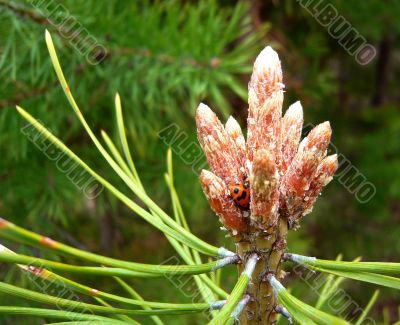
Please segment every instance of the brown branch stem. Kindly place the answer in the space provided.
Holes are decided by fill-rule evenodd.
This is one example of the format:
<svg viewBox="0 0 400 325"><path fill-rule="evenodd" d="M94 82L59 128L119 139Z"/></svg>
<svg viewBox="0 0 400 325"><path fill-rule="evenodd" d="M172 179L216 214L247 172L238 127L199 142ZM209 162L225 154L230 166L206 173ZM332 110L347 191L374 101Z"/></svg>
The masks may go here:
<svg viewBox="0 0 400 325"><path fill-rule="evenodd" d="M237 243L237 252L244 263L238 266L239 275L243 270L245 263L251 254L257 253L260 257L248 288L247 292L252 298L241 315L240 320L240 325L267 325L276 323L277 315L275 308L277 305L277 301L272 289L267 280L267 275L271 273L278 279L283 278L283 273L281 270L282 257L286 248L286 241L288 228L286 219L281 217L278 224L273 230L271 234L267 235L254 232L242 237Z"/></svg>

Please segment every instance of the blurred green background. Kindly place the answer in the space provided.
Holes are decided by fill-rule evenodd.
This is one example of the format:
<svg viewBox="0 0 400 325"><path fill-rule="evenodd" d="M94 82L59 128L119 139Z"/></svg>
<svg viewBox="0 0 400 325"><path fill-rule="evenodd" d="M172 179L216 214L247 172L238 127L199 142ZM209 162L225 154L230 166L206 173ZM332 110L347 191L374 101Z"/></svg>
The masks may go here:
<svg viewBox="0 0 400 325"><path fill-rule="evenodd" d="M323 1L317 8L303 8L307 1L276 0L272 1L76 1L0 1L0 214L13 222L73 245L120 258L151 263L160 263L175 254L161 233L154 230L105 192L89 201L78 188L21 133L23 123L14 108L17 103L38 118L76 152L105 177L122 187L121 183L99 155L73 114L57 82L44 42L44 29L48 29L53 35L63 68L78 103L96 133L103 129L116 136L113 104L115 92L121 95L130 143L139 172L147 189L161 206L170 211L169 195L164 180L167 146L157 134L174 122L186 138L173 143L176 186L193 230L201 237L216 245L233 245L219 230L220 225L206 203L197 180L196 168L204 163L204 157L193 166L190 155L181 154L183 148L196 142L194 113L199 101L207 102L224 121L232 113L244 126L246 117L247 84L255 56L265 45L272 45L279 53L282 63L286 88L284 110L297 99L303 103L306 124L330 120L333 128L333 144L351 169L339 169L339 176L326 189L310 215L305 218L301 229L290 234L289 251L333 259L341 252L347 261L361 255L364 260L400 261L400 92L400 1ZM363 65L331 35L318 11L330 3L357 32L377 50L372 62ZM165 280L131 281L148 300L179 301L186 299ZM384 289L373 311L374 318L387 324L398 320L400 295ZM79 48L68 36L76 22L91 36L102 51L87 53L87 44ZM342 288L359 304L366 304L374 286L345 281ZM314 292L290 276L293 293L309 302L316 298ZM366 202L359 202L360 187L367 182L377 190ZM205 321L190 317L168 319L170 324L201 324ZM0 266L3 278L25 280L7 267ZM227 289L236 277L232 268L223 273ZM96 283L99 287L118 290L110 283ZM1 324L15 324L14 318L3 318ZM28 318L24 324L37 324ZM38 256L44 253L29 251ZM66 17L73 17L65 25Z"/></svg>

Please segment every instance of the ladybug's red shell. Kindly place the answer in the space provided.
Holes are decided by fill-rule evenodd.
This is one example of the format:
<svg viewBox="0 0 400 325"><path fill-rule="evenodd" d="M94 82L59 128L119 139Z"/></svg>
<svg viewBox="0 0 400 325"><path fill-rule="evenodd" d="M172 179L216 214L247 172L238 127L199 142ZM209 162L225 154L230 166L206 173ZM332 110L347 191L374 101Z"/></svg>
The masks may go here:
<svg viewBox="0 0 400 325"><path fill-rule="evenodd" d="M249 189L242 184L237 183L239 184L233 184L229 185L230 194L233 199L237 205L243 208L248 208L250 199L250 194Z"/></svg>

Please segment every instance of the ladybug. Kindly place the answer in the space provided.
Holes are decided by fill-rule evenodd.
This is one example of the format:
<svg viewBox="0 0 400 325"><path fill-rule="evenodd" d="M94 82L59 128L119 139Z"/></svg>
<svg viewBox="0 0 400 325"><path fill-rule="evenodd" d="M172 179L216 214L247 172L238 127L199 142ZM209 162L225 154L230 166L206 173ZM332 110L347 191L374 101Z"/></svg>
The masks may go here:
<svg viewBox="0 0 400 325"><path fill-rule="evenodd" d="M233 184L229 185L230 194L234 201L239 207L244 208L249 208L250 194L248 187L248 186L238 183L237 184Z"/></svg>

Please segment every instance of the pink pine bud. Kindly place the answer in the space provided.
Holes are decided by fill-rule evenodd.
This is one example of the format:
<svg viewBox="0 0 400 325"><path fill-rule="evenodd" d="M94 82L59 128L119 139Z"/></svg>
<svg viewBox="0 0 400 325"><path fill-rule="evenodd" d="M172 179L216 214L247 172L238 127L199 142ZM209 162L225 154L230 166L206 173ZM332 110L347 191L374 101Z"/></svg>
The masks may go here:
<svg viewBox="0 0 400 325"><path fill-rule="evenodd" d="M211 206L222 222L231 232L252 232L261 233L276 226L279 218L286 218L290 226L296 226L300 218L310 211L322 189L331 179L337 167L337 159L336 155L325 158L331 135L329 121L316 126L300 143L303 121L303 111L300 102L292 104L282 119L283 88L281 63L277 54L271 47L266 47L259 55L255 61L249 87L249 107L247 123L247 141L245 141L241 128L234 118L230 117L224 127L213 112L205 105L201 104L198 109L196 119L199 140L213 173L205 171L201 173L200 182Z"/></svg>
<svg viewBox="0 0 400 325"><path fill-rule="evenodd" d="M250 203L251 215L251 219L254 224L260 228L266 229L271 226L276 224L278 217L279 189L278 190L279 180L279 174L275 162L274 157L268 150L262 149L255 153L252 168L252 172L250 175L250 189L251 199Z"/></svg>
<svg viewBox="0 0 400 325"><path fill-rule="evenodd" d="M315 127L301 143L300 143L298 151L291 163L284 177L281 191L283 195L284 204L287 214L292 218L298 218L299 213L304 211L303 198L305 193L309 188L318 166L322 160L326 156L326 152L331 136L331 130L329 122L325 122Z"/></svg>
<svg viewBox="0 0 400 325"><path fill-rule="evenodd" d="M281 169L284 173L288 168L294 157L297 152L301 136L302 129L303 123L303 110L300 102L298 101L291 105L286 112L282 120L282 160Z"/></svg>
<svg viewBox="0 0 400 325"><path fill-rule="evenodd" d="M243 167L245 165L246 155L246 145L244 137L240 126L236 120L231 116L230 116L227 121L225 125L225 129L229 137L231 138L235 145L235 149L234 149L237 153Z"/></svg>
<svg viewBox="0 0 400 325"><path fill-rule="evenodd" d="M282 70L278 55L271 47L266 47L259 55L256 60L253 69L251 80L249 84L249 101L248 130L247 142L248 156L251 163L253 156L256 151L260 149L266 149L275 155L275 160L279 165L281 158L281 122L283 97Z"/></svg>
<svg viewBox="0 0 400 325"><path fill-rule="evenodd" d="M269 46L268 46L262 50L256 59L254 64L253 71L250 82L249 88L253 89L258 100L261 103L272 96L273 93L279 91L283 88L282 79L282 74L281 63L279 59L278 54Z"/></svg>
<svg viewBox="0 0 400 325"><path fill-rule="evenodd" d="M219 217L221 222L226 228L234 231L235 232L243 232L247 231L249 222L248 218L243 217L242 212L240 209L229 196L228 189L226 185L222 179L207 170L202 170L200 177L200 183L212 209Z"/></svg>
<svg viewBox="0 0 400 325"><path fill-rule="evenodd" d="M319 166L318 166L317 170L308 190L304 195L305 209L301 216L303 216L311 212L314 204L316 200L320 194L322 190L333 178L333 176L336 171L338 167L338 161L337 156L338 155L334 154L323 159Z"/></svg>
<svg viewBox="0 0 400 325"><path fill-rule="evenodd" d="M227 184L242 182L245 177L243 173L242 163L237 152L235 143L227 133L215 113L207 106L201 103L197 109L196 120L199 141L207 159L209 165L213 172Z"/></svg>

